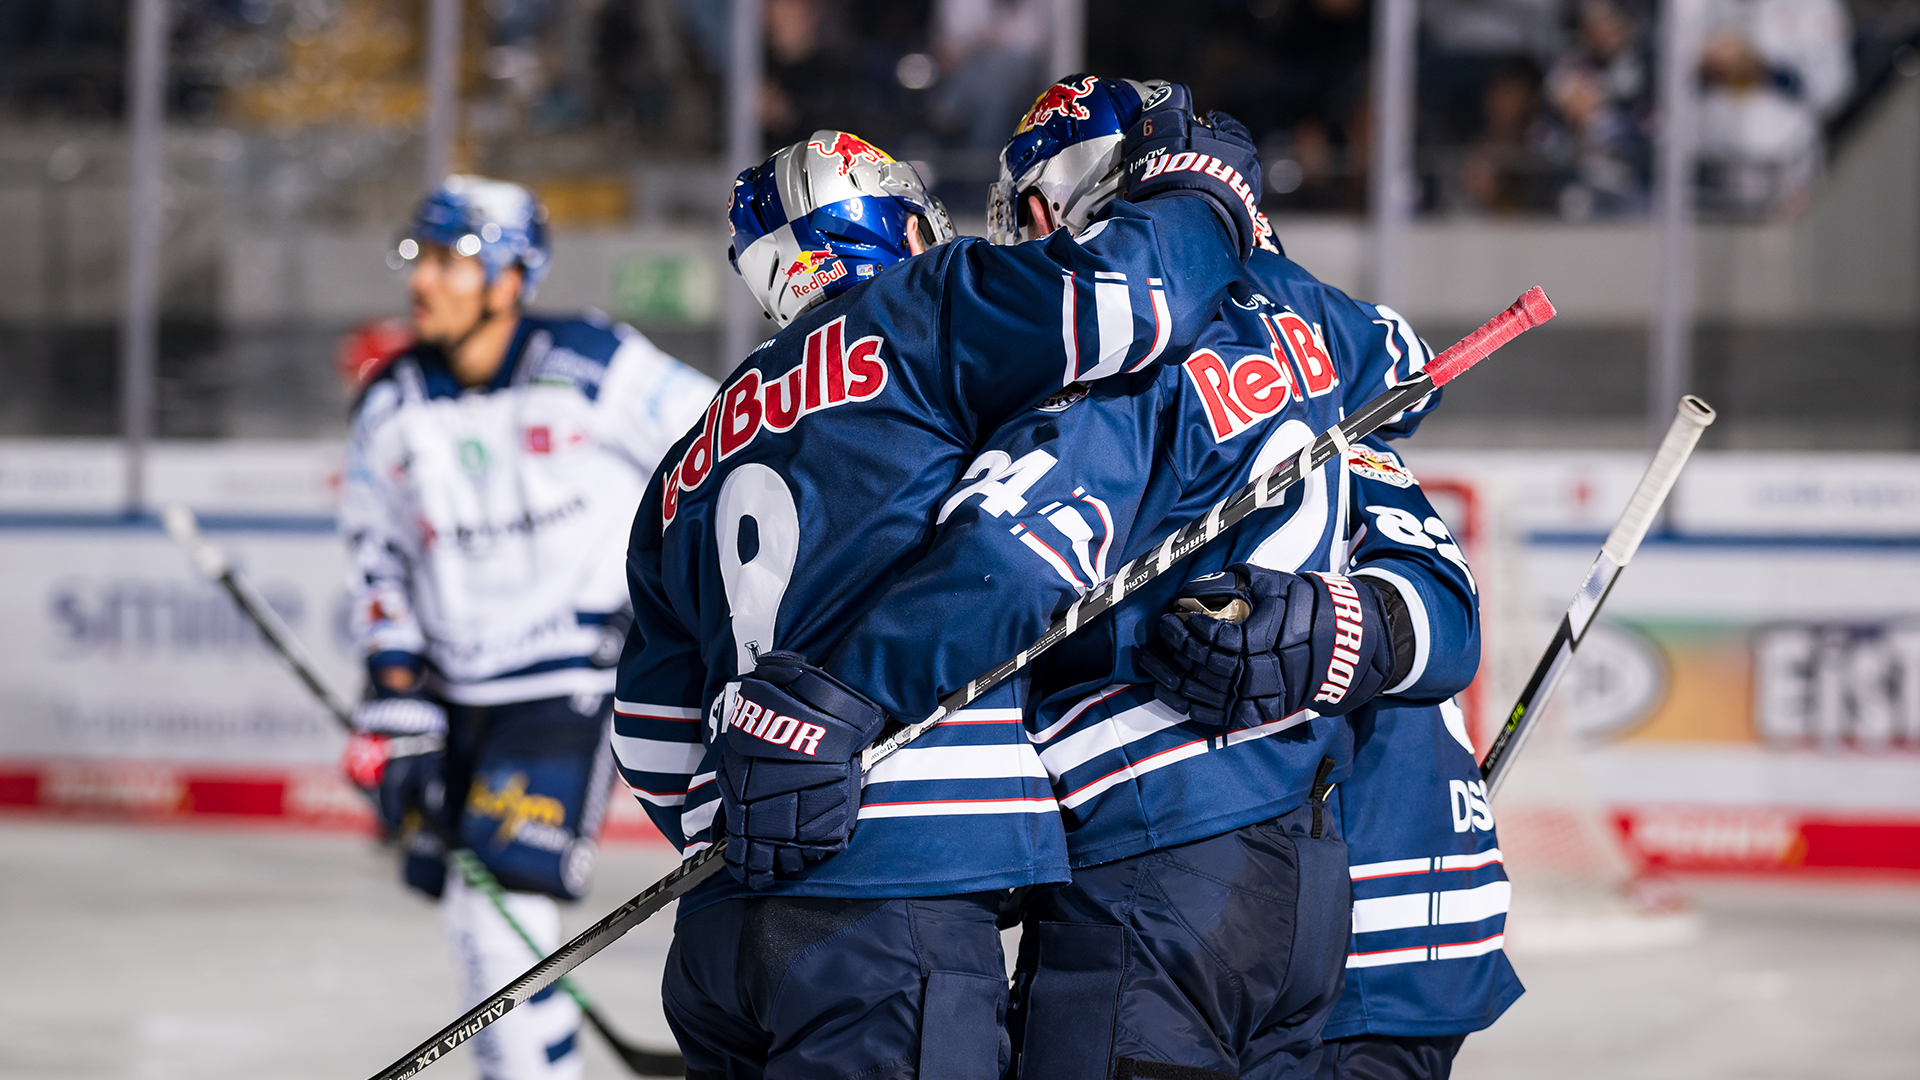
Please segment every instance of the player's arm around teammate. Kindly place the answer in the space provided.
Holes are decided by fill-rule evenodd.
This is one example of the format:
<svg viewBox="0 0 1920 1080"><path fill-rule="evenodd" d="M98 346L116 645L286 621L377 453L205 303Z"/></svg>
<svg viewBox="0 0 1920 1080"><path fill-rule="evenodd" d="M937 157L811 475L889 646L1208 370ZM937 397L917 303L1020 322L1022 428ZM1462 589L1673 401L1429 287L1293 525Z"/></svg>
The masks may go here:
<svg viewBox="0 0 1920 1080"><path fill-rule="evenodd" d="M527 968L533 954L485 897L448 872L441 858L445 839L474 851L508 890L507 907L544 950L558 944L558 899L576 899L587 889L612 765L605 741L615 661L627 619L621 541L660 454L711 396L714 383L662 354L638 334L600 318L543 318L524 311L550 261L544 210L525 188L475 177L452 177L423 200L397 248L407 268L415 343L372 381L354 410L340 520L350 548L353 626L368 663L368 696L359 710L348 765L358 781L379 789L382 819L401 834L407 883L440 899L442 921L468 1004ZM481 1073L493 1080L558 1080L579 1075L578 1011L566 994L542 995L475 1039Z"/></svg>
<svg viewBox="0 0 1920 1080"><path fill-rule="evenodd" d="M623 669L616 742L624 772L658 821L691 852L710 841L723 803L730 871L682 901L664 997L690 1067L698 1076L998 1076L1005 1063L1005 985L995 921L1006 889L1067 876L1053 804L1006 736L1018 728L1017 710L974 708L897 756L907 768L897 802L863 805L856 753L877 732L882 710L813 663L924 548L927 525L981 436L1067 382L1112 376L1188 347L1241 267L1253 220L1226 177L1258 176L1250 145L1232 144L1237 165L1139 187L1139 205L1119 205L1095 234L1005 250L962 239L909 258L909 238L936 215L910 170L854 137L827 131L741 176L732 215L736 267L787 329L735 371L699 429L674 448L636 522L628 564L638 622ZM946 736L985 774L913 769L915 750L937 749ZM978 798L979 781L1014 784L1021 798ZM1178 116L1177 139L1203 144L1210 135ZM896 662L924 662L919 648Z"/></svg>
<svg viewBox="0 0 1920 1080"><path fill-rule="evenodd" d="M1334 717L1270 717L1225 734L1212 721L1160 717L1150 686L1133 689L1129 708L1107 704L1125 685L1052 719L1035 734L1065 810L1075 863L1099 881L1074 884L1035 901L1060 910L1028 927L1027 1075L1107 1075L1115 1058L1239 1072L1294 1059L1309 1049L1335 993L1346 939L1346 856L1320 786L1338 779L1324 765L1345 766L1346 723ZM1203 336L1201 363L1143 376L1144 388L1107 384L1060 395L1001 429L942 503L934 548L846 636L828 669L916 709L1032 639L1058 607L1338 418L1340 398L1330 395L1396 376L1403 379L1425 358L1414 338L1396 322L1336 295L1277 257L1253 256L1255 294L1236 304ZM1086 200L1102 198L1101 176L1077 173L1129 103L1138 106L1133 85L1078 77L1062 81L1091 114L1042 120L1054 130L1022 131L1007 153L1044 136L1051 144L1025 162L1026 228L1046 230L1045 194L1064 219L1086 221ZM1293 569L1332 569L1356 501L1338 465L1317 474L1285 504L1242 526L1237 557L1256 555ZM1150 621L1184 578L1179 571L1120 620L1102 620L1050 654L1042 681L1084 666L1069 682L1113 678L1114 623ZM1241 880L1250 891L1179 893L1189 876L1168 877L1168 889L1134 891L1142 876L1165 872L1156 851L1194 844L1181 854L1208 862L1206 881ZM1327 326L1338 345L1288 340L1275 321L1290 300ZM1393 600L1410 670L1417 643L1430 639L1420 589L1410 585L1423 623ZM931 647L933 663L898 669L885 661L916 639ZM1096 969L1115 977L1112 994L1060 988ZM1153 933L1186 924L1227 928L1221 941ZM1251 363L1238 387L1208 364ZM1233 970L1207 964L1205 955L1235 955ZM1103 886L1125 879L1114 895L1128 897L1119 907ZM992 612L992 619L954 618L957 612ZM1401 670L1394 686L1423 679Z"/></svg>

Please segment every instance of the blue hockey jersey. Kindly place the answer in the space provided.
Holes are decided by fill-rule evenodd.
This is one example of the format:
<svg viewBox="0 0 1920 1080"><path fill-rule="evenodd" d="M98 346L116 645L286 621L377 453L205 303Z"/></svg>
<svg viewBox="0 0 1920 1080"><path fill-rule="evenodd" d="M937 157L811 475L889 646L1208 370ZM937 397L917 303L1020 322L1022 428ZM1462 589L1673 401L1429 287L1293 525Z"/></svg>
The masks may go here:
<svg viewBox="0 0 1920 1080"><path fill-rule="evenodd" d="M1502 947L1510 892L1491 812L1460 709L1450 701L1439 706L1407 707L1385 701L1353 714L1356 750L1353 772L1340 796L1354 893L1353 930L1343 993L1322 1034L1330 1039L1369 1033L1402 1036L1448 1035L1477 1031L1491 1024L1523 991Z"/></svg>
<svg viewBox="0 0 1920 1080"><path fill-rule="evenodd" d="M623 776L665 835L689 854L709 844L719 797L713 779L719 701L760 650L791 649L819 660L923 553L940 504L988 434L1064 385L1141 370L1163 355L1183 357L1243 268L1205 201L1176 195L1137 206L1116 202L1107 218L1085 231L1006 248L964 238L897 265L804 315L738 367L708 408L704 422L670 450L634 523L627 566L637 622L621 664L614 741ZM1066 879L1065 851L1046 776L1021 733L1018 688L1008 688L882 764L867 779L859 825L849 850L780 887L801 895L939 895ZM735 888L724 874L680 905L684 913ZM857 682L894 715L917 719L909 703Z"/></svg>
<svg viewBox="0 0 1920 1080"><path fill-rule="evenodd" d="M1435 796L1478 781L1471 756L1419 734L1444 731L1441 700L1470 683L1478 662L1476 583L1446 528L1399 459L1376 437L1356 446L1340 470L1327 466L1290 492L1285 502L1254 517L1037 661L1039 683L1055 687L1029 731L1062 809L1074 866L1086 866L1204 837L1282 813L1302 802L1322 758L1333 757L1342 784L1346 834L1356 863L1392 861L1414 832L1436 860L1482 857L1419 831L1432 819ZM853 685L884 686L890 699L930 713L936 698L1033 641L1062 606L1333 423L1425 365L1428 353L1405 320L1390 308L1352 301L1284 259L1256 252L1248 266L1258 295L1227 307L1183 365L1057 397L998 432L940 509L944 525L929 555L853 628L827 665ZM1342 719L1303 715L1225 737L1162 706L1132 662L1133 650L1186 580L1243 559L1297 571L1344 567L1394 584L1417 627L1414 670L1378 705ZM1413 965L1389 933L1383 960L1356 959L1330 1033L1452 1033L1489 1023L1518 991L1497 941L1468 956L1457 946L1432 955L1448 963ZM1355 894L1367 901L1422 887L1419 880L1361 870ZM1380 431L1405 437L1437 402L1438 392ZM1471 886L1500 879L1497 858L1454 876ZM1362 926L1376 925L1381 907L1367 902L1356 911ZM1428 764L1437 752L1448 764L1437 782ZM1365 740L1348 777L1355 727ZM1293 383L1288 396L1275 401L1280 372Z"/></svg>
<svg viewBox="0 0 1920 1080"><path fill-rule="evenodd" d="M1030 643L1064 605L1341 419L1345 403L1362 403L1426 363L1425 347L1392 311L1356 303L1279 256L1256 252L1248 267L1254 295L1228 305L1185 362L1127 385L1102 385L1049 403L1000 430L941 507L943 528L928 556L849 633L826 666L855 686L884 686L890 698L928 712L939 695ZM1207 836L1277 815L1303 802L1323 756L1347 761L1345 721L1307 712L1225 738L1158 703L1133 664L1134 649L1187 580L1242 559L1287 570L1344 569L1351 562L1392 583L1406 599L1418 641L1414 669L1392 693L1435 701L1466 685L1477 662L1477 613L1471 576L1450 537L1423 528L1434 515L1405 466L1379 441L1368 441L1296 486L1281 505L1265 509L1042 658L1034 679L1048 693L1029 731L1062 808L1074 865L1089 865ZM1396 421L1397 431L1411 430L1430 401ZM978 611L987 616L952 626L953 611ZM905 666L893 659L919 649L922 660Z"/></svg>

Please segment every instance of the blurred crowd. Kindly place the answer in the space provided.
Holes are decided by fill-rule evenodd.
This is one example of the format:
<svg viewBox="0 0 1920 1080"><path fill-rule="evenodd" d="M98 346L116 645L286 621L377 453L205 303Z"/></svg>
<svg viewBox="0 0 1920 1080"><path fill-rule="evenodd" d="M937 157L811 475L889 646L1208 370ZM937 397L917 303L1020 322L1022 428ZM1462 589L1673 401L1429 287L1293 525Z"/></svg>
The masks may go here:
<svg viewBox="0 0 1920 1080"><path fill-rule="evenodd" d="M1644 212L1650 200L1654 111L1656 0L1419 0L1417 159L1424 210L1462 215L1551 214L1574 220ZM849 128L970 186L991 179L992 155L1028 102L1050 78L1052 0L764 0L765 81L761 104L768 147L785 144L822 125ZM1228 109L1247 121L1262 143L1271 209L1356 212L1366 205L1372 15L1371 0L1087 0L1086 67L1103 73L1168 76L1191 83L1202 105ZM618 130L634 137L598 140L596 154L698 158L718 150L729 7L725 0L467 0L469 35L462 91L472 145L526 146L529 138ZM1708 210L1753 215L1795 206L1821 172L1828 137L1892 67L1920 62L1920 0L1698 0L1704 16L1696 72L1701 90L1699 200ZM175 0L172 114L182 121L264 126L401 124L418 115L422 0ZM0 117L113 117L120 106L126 0L0 0Z"/></svg>

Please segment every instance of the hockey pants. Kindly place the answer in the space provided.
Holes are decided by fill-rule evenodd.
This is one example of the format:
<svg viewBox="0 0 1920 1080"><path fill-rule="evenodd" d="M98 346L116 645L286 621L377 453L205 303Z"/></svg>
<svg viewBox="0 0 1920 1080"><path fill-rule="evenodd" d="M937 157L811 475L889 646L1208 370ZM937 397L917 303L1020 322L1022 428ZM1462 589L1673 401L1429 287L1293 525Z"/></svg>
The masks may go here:
<svg viewBox="0 0 1920 1080"><path fill-rule="evenodd" d="M1004 1025L1008 985L996 919L1004 894L997 892L945 898L860 900L771 896L726 900L691 913L678 922L662 982L665 1013L687 1063L688 1080L999 1080L1011 1057Z"/></svg>
<svg viewBox="0 0 1920 1080"><path fill-rule="evenodd" d="M1448 1080L1453 1060L1466 1038L1465 1034L1414 1037L1365 1034L1325 1042L1319 1052L1319 1064L1312 1080Z"/></svg>
<svg viewBox="0 0 1920 1080"><path fill-rule="evenodd" d="M1330 806L1309 804L1276 818L1215 837L1076 871L1071 884L1033 897L1024 920L1009 1028L1019 1050L1017 1076L1030 1080L1221 1080L1310 1076L1319 1033L1339 995L1349 933L1351 897L1345 843L1337 836L1337 792Z"/></svg>
<svg viewBox="0 0 1920 1080"><path fill-rule="evenodd" d="M554 898L577 900L590 886L596 837L612 779L607 729L611 698L551 698L489 707L451 707L441 828L477 855L505 888L514 920L531 935L543 954L560 944L559 912ZM410 839L404 872L409 885L441 898L441 920L458 976L463 1007L472 1007L530 967L537 957L486 897L445 868L439 844L425 834ZM483 1080L577 1080L583 1069L578 1046L579 1008L552 985L474 1038L477 1064Z"/></svg>

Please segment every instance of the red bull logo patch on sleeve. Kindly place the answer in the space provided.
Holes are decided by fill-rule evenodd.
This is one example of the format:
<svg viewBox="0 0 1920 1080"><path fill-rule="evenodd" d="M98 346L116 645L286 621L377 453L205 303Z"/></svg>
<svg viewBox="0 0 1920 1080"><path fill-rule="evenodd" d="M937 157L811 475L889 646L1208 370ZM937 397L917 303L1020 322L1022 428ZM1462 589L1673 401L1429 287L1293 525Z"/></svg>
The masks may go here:
<svg viewBox="0 0 1920 1080"><path fill-rule="evenodd" d="M1356 444L1349 447L1346 464L1351 471L1360 476L1404 489L1413 486L1417 481L1411 472L1405 467L1394 453Z"/></svg>

